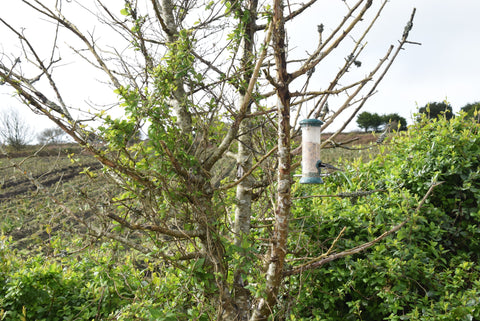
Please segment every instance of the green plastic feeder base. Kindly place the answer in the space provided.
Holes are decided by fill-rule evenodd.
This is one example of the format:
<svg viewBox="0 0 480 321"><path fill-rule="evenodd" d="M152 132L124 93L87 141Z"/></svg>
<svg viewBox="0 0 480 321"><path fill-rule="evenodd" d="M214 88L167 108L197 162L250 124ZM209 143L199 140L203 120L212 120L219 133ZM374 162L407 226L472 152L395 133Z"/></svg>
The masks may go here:
<svg viewBox="0 0 480 321"><path fill-rule="evenodd" d="M324 183L321 177L302 177L299 182L299 183L304 184L322 184Z"/></svg>

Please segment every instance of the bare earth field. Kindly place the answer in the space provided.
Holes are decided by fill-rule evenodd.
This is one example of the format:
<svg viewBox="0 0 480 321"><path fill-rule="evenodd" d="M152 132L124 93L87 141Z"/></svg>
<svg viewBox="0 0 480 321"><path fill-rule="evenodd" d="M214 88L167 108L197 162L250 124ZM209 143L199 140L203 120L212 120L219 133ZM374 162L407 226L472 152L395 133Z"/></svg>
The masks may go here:
<svg viewBox="0 0 480 321"><path fill-rule="evenodd" d="M369 132L368 133L360 132L351 132L347 133L342 133L338 135L333 139L337 143L349 142L348 146L364 146L369 144L375 142L380 134L373 134ZM322 136L322 141L326 140L334 134L328 133L323 133Z"/></svg>
<svg viewBox="0 0 480 321"><path fill-rule="evenodd" d="M51 146L39 152L33 148L19 152L15 152L0 157L0 235L10 236L19 249L31 250L37 246L42 247L51 240L52 235L56 233L75 233L75 222L71 222L56 203L51 200L52 196L72 208L85 217L90 214L82 197L87 191L92 192L99 191L106 186L104 177L100 174L95 179L84 174L85 168L94 173L100 173L101 165L92 157L84 153L75 145ZM346 148L325 148L322 152L322 161L335 165L341 166L340 162L364 156L372 150L357 149L357 147L367 146L376 141L377 136L370 133L345 133L339 135L334 139L335 143L342 145L347 141ZM323 134L321 139L325 141L332 134ZM41 184L40 188L34 184Z"/></svg>
<svg viewBox="0 0 480 321"><path fill-rule="evenodd" d="M49 150L43 150L35 155L36 150L32 148L19 152L13 152L0 158L0 235L4 235L12 238L16 248L31 250L38 245L45 245L56 232L72 232L75 225L53 199L70 206L84 217L89 215L88 210L81 207L86 204L82 201L81 195L84 190L94 189L102 185L82 173L88 168L92 172L98 171L102 166L92 157L82 154L78 148L57 147Z"/></svg>

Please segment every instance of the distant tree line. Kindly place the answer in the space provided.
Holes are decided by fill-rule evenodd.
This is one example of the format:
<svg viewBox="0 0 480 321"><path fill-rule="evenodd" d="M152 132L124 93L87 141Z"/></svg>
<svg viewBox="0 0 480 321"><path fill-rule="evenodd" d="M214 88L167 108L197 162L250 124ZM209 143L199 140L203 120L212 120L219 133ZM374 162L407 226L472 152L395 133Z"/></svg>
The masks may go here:
<svg viewBox="0 0 480 321"><path fill-rule="evenodd" d="M444 117L448 120L452 118L454 116L452 106L448 103L444 101L442 102L430 102L423 107L422 106L419 110L419 116L421 116L421 114L426 114L426 116L430 119L434 119L440 116Z"/></svg>
<svg viewBox="0 0 480 321"><path fill-rule="evenodd" d="M428 118L433 119L439 117L444 117L448 120L454 117L453 109L450 103L444 101L442 102L431 102L427 104L419 109L419 114L426 114ZM466 113L469 118L475 118L477 122L480 122L479 111L480 113L480 101L478 101L473 103L469 103L459 109Z"/></svg>
<svg viewBox="0 0 480 321"><path fill-rule="evenodd" d="M392 129L405 130L407 129L407 121L396 113L381 115L376 113L362 112L357 116L357 123L358 127L365 130L365 132L382 130L388 124L390 124ZM454 117L453 109L450 103L443 101L441 102L430 102L419 109L417 121L421 119L422 114L424 114L430 119L434 119L438 117L443 117L448 120ZM472 103L468 103L460 109L467 114L467 117L475 118L477 122L480 122L480 101Z"/></svg>
<svg viewBox="0 0 480 321"><path fill-rule="evenodd" d="M388 124L390 124L391 128L401 130L407 130L407 123L405 118L395 113L380 115L376 113L362 112L357 119L357 123L358 127L365 130L365 132L370 130L374 131L378 131L384 128Z"/></svg>

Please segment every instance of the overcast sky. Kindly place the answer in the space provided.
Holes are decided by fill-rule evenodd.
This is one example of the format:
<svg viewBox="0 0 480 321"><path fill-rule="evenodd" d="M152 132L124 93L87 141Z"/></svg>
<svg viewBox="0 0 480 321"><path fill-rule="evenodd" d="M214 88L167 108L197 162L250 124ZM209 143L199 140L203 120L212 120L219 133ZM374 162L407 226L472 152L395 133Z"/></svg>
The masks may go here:
<svg viewBox="0 0 480 321"><path fill-rule="evenodd" d="M378 88L378 92L366 105L363 110L380 114L389 113L399 113L411 124L411 115L428 102L446 100L451 103L455 113L467 103L480 101L480 18L480 0L391 0L384 11L369 40L369 44L373 44L368 59L380 59L390 44L396 44L402 34L404 26L409 19L413 8L417 8L413 28L410 34L409 40L421 43L421 46L409 45L400 54L387 76ZM2 0L2 6L0 17L17 25L31 25L33 17L27 14L21 9L20 0ZM322 12L327 12L333 16L331 11L324 11L319 9L306 18L305 23L318 19L318 24L324 23L328 29L328 18L323 17ZM10 52L7 44L12 38L3 27L0 31L0 52ZM6 96L0 87L0 109L18 103ZM309 43L316 44L310 39L305 39L300 36L296 39L298 46ZM52 126L47 123L38 123L38 116L29 115L29 119L36 119L39 129ZM322 0L319 4L329 6L342 0ZM38 23L36 32L42 34L44 24ZM355 129L357 124L353 123L348 129Z"/></svg>
<svg viewBox="0 0 480 321"><path fill-rule="evenodd" d="M388 75L379 88L379 93L370 102L365 110L378 113L397 112L408 119L416 110L417 106L421 107L429 102L446 100L452 104L454 112L458 112L461 107L471 102L480 101L480 18L480 0L406 0L398 1L392 0L381 23L381 27L391 31L397 24L404 25L412 8L417 8L414 24L409 39L423 44L419 46L410 45L397 59Z"/></svg>

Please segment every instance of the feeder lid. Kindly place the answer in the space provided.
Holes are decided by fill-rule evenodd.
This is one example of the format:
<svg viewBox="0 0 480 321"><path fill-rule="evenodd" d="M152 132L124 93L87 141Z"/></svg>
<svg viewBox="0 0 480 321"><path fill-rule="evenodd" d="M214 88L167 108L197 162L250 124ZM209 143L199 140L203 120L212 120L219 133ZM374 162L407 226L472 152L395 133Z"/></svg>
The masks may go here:
<svg viewBox="0 0 480 321"><path fill-rule="evenodd" d="M312 126L317 127L321 126L324 122L320 120L316 119L303 119L305 120L301 120L299 124L302 126Z"/></svg>

